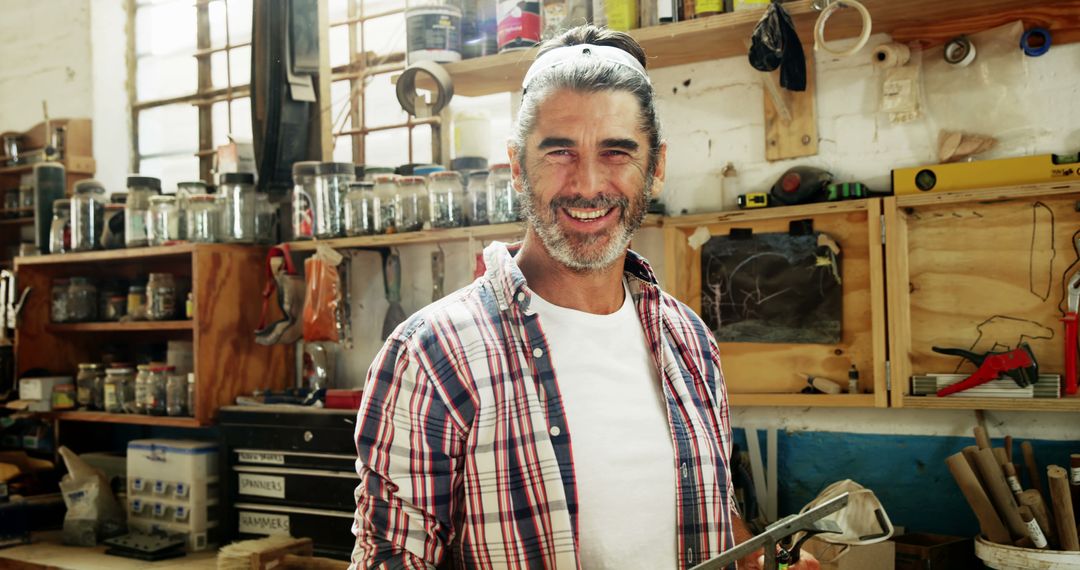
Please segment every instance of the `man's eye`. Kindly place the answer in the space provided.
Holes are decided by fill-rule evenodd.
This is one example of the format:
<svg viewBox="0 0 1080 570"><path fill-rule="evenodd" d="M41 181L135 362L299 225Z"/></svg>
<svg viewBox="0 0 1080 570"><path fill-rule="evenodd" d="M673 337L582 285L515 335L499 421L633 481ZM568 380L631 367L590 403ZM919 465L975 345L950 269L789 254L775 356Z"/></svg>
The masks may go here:
<svg viewBox="0 0 1080 570"><path fill-rule="evenodd" d="M570 156L571 152L567 149L558 149L556 150L551 150L548 154L552 156Z"/></svg>

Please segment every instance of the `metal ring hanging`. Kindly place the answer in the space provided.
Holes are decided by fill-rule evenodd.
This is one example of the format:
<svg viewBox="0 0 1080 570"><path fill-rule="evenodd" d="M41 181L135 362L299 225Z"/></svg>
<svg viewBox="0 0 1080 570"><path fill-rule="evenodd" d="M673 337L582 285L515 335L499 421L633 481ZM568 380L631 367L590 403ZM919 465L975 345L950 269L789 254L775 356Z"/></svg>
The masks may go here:
<svg viewBox="0 0 1080 570"><path fill-rule="evenodd" d="M866 7L856 0L832 0L822 11L817 20L814 28L815 48L836 56L847 57L852 56L864 47L868 40L871 33L872 21L870 14ZM847 6L855 8L859 13L862 19L862 30L856 43L847 50L833 50L826 44L823 33L826 21L840 6Z"/></svg>
<svg viewBox="0 0 1080 570"><path fill-rule="evenodd" d="M425 60L417 62L407 67L397 81L396 86L396 93L397 99L402 108L410 115L419 118L423 118L435 116L448 105L454 93L452 78L442 66L434 62ZM435 84L435 101L429 105L422 102L418 105L416 89L416 81L417 75L422 72L430 76Z"/></svg>

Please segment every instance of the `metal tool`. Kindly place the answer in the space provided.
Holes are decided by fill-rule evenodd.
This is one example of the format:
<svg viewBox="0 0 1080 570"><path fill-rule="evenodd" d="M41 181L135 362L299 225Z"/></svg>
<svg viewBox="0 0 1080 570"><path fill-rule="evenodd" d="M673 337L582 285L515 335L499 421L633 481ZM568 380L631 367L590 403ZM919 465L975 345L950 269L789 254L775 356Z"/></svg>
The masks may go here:
<svg viewBox="0 0 1080 570"><path fill-rule="evenodd" d="M1065 362L1065 384L1064 389L1066 395L1076 394L1078 381L1077 376L1078 318L1078 310L1080 310L1080 270L1077 270L1069 280L1066 286L1066 293L1068 309L1065 315L1061 320L1065 325L1065 344L1064 348Z"/></svg>
<svg viewBox="0 0 1080 570"><path fill-rule="evenodd" d="M1004 375L1010 377L1021 387L1025 387L1036 382L1038 378L1038 367L1028 343L1020 343L1018 348L1004 352L988 352L980 355L964 349L932 347L933 351L942 354L960 356L974 363L979 368L966 379L937 391L937 396L942 397L977 386Z"/></svg>
<svg viewBox="0 0 1080 570"><path fill-rule="evenodd" d="M840 533L841 529L835 521L821 519L846 507L850 494L846 492L806 512L788 516L767 527L764 532L691 569L692 570L704 570L723 569L750 555L760 548L764 549L764 570L777 570L777 545L783 540L799 532L806 532L789 550L791 554L791 564L797 563L802 545L808 538L821 533Z"/></svg>

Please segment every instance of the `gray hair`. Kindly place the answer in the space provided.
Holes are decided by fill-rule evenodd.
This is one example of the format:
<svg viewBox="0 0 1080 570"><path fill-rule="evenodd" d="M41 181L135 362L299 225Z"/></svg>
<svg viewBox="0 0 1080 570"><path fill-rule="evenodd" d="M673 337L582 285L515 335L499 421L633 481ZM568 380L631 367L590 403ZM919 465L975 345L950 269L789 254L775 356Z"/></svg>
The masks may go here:
<svg viewBox="0 0 1080 570"><path fill-rule="evenodd" d="M557 91L565 89L585 93L595 93L603 91L625 91L634 95L640 105L639 126L648 136L649 152L646 174L650 177L654 174L659 154L661 135L660 126L655 107L655 93L647 78L624 66L597 58L576 58L545 71L533 78L525 90L509 142L516 152L523 168L525 159L525 141L534 129L539 107L548 96ZM558 47L583 44L606 45L622 49L632 55L645 67L644 52L634 39L625 33L585 25L570 29L558 37L545 42L541 46L538 56Z"/></svg>

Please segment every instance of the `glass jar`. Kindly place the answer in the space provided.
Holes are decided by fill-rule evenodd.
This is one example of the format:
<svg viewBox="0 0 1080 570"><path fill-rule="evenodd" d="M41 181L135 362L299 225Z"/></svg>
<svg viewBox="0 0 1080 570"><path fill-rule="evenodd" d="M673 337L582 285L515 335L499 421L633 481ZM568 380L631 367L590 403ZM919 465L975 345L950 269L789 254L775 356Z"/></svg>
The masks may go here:
<svg viewBox="0 0 1080 570"><path fill-rule="evenodd" d="M175 280L172 274L166 273L151 273L146 287L146 319L151 320L168 320L176 317L177 297L177 292Z"/></svg>
<svg viewBox="0 0 1080 570"><path fill-rule="evenodd" d="M94 398L93 394L95 381L101 373L103 366L99 363L79 363L76 378L76 402L80 409L93 409L94 402Z"/></svg>
<svg viewBox="0 0 1080 570"><path fill-rule="evenodd" d="M393 233L398 231L397 218L397 213L399 197L399 176L391 174L377 176L374 181L374 191L376 203L378 207L374 228L376 233Z"/></svg>
<svg viewBox="0 0 1080 570"><path fill-rule="evenodd" d="M151 365L138 365L133 384L133 398L131 404L131 413L144 414L148 413L146 406Z"/></svg>
<svg viewBox="0 0 1080 570"><path fill-rule="evenodd" d="M222 241L233 243L254 243L255 239L256 199L255 179L252 173L224 173L220 175L218 194L222 204L221 230Z"/></svg>
<svg viewBox="0 0 1080 570"><path fill-rule="evenodd" d="M103 219L103 229L100 239L100 244L103 249L120 249L125 247L124 224L124 204L110 203L105 205Z"/></svg>
<svg viewBox="0 0 1080 570"><path fill-rule="evenodd" d="M345 220L346 234L350 236L370 235L375 233L375 212L378 206L374 190L374 183L361 181L350 184L345 203Z"/></svg>
<svg viewBox="0 0 1080 570"><path fill-rule="evenodd" d="M50 228L49 245L49 253L62 253L70 251L71 243L71 226L70 222L71 206L71 199L58 199L53 202L53 210Z"/></svg>
<svg viewBox="0 0 1080 570"><path fill-rule="evenodd" d="M170 416L182 416L187 415L187 374L174 374L168 376L166 382L166 413Z"/></svg>
<svg viewBox="0 0 1080 570"><path fill-rule="evenodd" d="M34 206L34 195L33 186L26 185L24 186L20 186L18 190L19 200L20 204L18 205L23 209L32 209Z"/></svg>
<svg viewBox="0 0 1080 570"><path fill-rule="evenodd" d="M5 212L5 217L17 217L20 200L19 191L16 189L10 189L5 192L3 205Z"/></svg>
<svg viewBox="0 0 1080 570"><path fill-rule="evenodd" d="M188 373L187 378L187 400L188 404L187 408L188 416L194 417L195 413L196 401L195 397L196 393L196 388L195 373Z"/></svg>
<svg viewBox="0 0 1080 570"><path fill-rule="evenodd" d="M51 285L50 310L50 319L52 323L62 323L69 322L68 306L69 292L69 279L54 279Z"/></svg>
<svg viewBox="0 0 1080 570"><path fill-rule="evenodd" d="M131 285L128 290L127 299L126 314L129 320L139 321L146 320L146 287L142 285Z"/></svg>
<svg viewBox="0 0 1080 570"><path fill-rule="evenodd" d="M104 411L112 413L125 413L129 406L127 399L128 394L127 392L129 384L134 381L135 371L133 368L110 368L106 370L106 376L104 388Z"/></svg>
<svg viewBox="0 0 1080 570"><path fill-rule="evenodd" d="M355 180L355 167L354 163L334 162L319 163L315 170L315 183L313 200L314 206L314 236L320 238L331 238L345 235L344 212L344 200L348 190L348 185Z"/></svg>
<svg viewBox="0 0 1080 570"><path fill-rule="evenodd" d="M127 178L128 195L124 207L125 246L130 247L143 247L149 244L147 229L147 225L150 206L150 198L161 193L161 183L159 178L135 175Z"/></svg>
<svg viewBox="0 0 1080 570"><path fill-rule="evenodd" d="M176 373L174 366L160 365L151 367L146 386L146 397L144 401L145 409L149 415L158 416L164 416L167 412L166 404L167 400L167 386L168 378Z"/></svg>
<svg viewBox="0 0 1080 570"><path fill-rule="evenodd" d="M301 161L293 164L292 172L294 185L291 197L292 213L291 225L293 240L305 240L314 238L314 213L312 196L315 191L315 180L316 168L320 162L314 161Z"/></svg>
<svg viewBox="0 0 1080 570"><path fill-rule="evenodd" d="M395 174L394 168L377 166L364 166L364 174L363 181L374 183L379 176L389 176Z"/></svg>
<svg viewBox="0 0 1080 570"><path fill-rule="evenodd" d="M276 236L277 232L276 223L277 205L270 202L270 198L267 193L256 193L256 217L255 221L256 243L263 244L271 244L277 241Z"/></svg>
<svg viewBox="0 0 1080 570"><path fill-rule="evenodd" d="M93 399L92 410L101 411L105 409L104 392L104 388L106 377L103 367L93 381L92 394L92 401Z"/></svg>
<svg viewBox="0 0 1080 570"><path fill-rule="evenodd" d="M399 181L399 196L397 225L400 231L415 231L423 229L429 214L429 204L426 180L420 176L404 176Z"/></svg>
<svg viewBox="0 0 1080 570"><path fill-rule="evenodd" d="M100 248L99 240L103 227L104 208L107 201L104 187L97 180L84 180L76 183L74 189L74 197L71 203L71 243L73 251L88 251Z"/></svg>
<svg viewBox="0 0 1080 570"><path fill-rule="evenodd" d="M69 280L67 310L68 322L89 322L97 320L98 314L98 291L94 283L87 278L81 277L74 277Z"/></svg>
<svg viewBox="0 0 1080 570"><path fill-rule="evenodd" d="M147 221L147 235L150 246L160 246L181 239L180 232L180 212L176 196L168 195L158 195L150 197L150 206Z"/></svg>
<svg viewBox="0 0 1080 570"><path fill-rule="evenodd" d="M73 384L68 383L64 384L58 384L53 387L52 398L52 407L53 411L71 410L76 408L76 388Z"/></svg>
<svg viewBox="0 0 1080 570"><path fill-rule="evenodd" d="M509 164L499 164L491 167L488 178L488 216L490 223L494 224L518 221L520 214L520 198L512 183L511 169Z"/></svg>
<svg viewBox="0 0 1080 570"><path fill-rule="evenodd" d="M467 202L468 206L467 223L470 225L481 225L489 223L487 205L488 207L488 191L487 187L489 174L487 170L471 171L468 176L466 187L468 197Z"/></svg>
<svg viewBox="0 0 1080 570"><path fill-rule="evenodd" d="M220 241L220 231L219 226L222 214L221 205L217 203L215 195L203 194L195 194L188 197L188 208L185 214L186 234L188 240L195 243L212 243Z"/></svg>
<svg viewBox="0 0 1080 570"><path fill-rule="evenodd" d="M428 183L430 206L430 214L431 226L437 228L445 228L460 227L465 225L464 215L466 211L465 204L466 193L460 174L452 171L435 172L430 176Z"/></svg>

